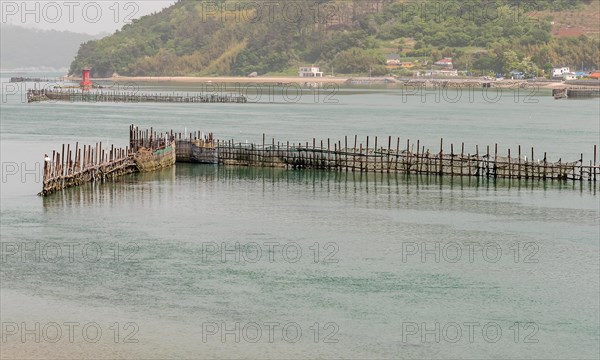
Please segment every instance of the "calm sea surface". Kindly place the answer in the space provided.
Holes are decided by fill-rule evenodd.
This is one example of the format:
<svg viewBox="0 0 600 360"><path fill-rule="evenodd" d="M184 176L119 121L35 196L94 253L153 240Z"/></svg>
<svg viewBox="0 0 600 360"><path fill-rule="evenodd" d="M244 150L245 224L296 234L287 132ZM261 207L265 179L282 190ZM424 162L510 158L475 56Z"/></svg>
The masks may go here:
<svg viewBox="0 0 600 360"><path fill-rule="evenodd" d="M125 177L113 183L81 186L44 199L35 196L41 189L39 167L44 155L65 143L127 145L129 124L164 130L215 132L215 137L260 143L264 132L268 140L298 142L349 137L402 137L438 152L440 140L471 153L497 143L501 154L522 144L524 153L565 161L592 160L594 144L600 143L599 100L554 101L548 92L514 91L418 93L409 95L393 89L325 89L317 94L307 89L253 88L254 104L85 104L55 103L25 104L24 91L7 84L9 74L3 74L1 118L1 217L0 302L3 358L241 358L548 359L552 358L595 359L600 355L600 206L597 184L566 182L508 181L223 167L180 164L160 172ZM187 93L201 90L199 85L140 85L138 91Z"/></svg>

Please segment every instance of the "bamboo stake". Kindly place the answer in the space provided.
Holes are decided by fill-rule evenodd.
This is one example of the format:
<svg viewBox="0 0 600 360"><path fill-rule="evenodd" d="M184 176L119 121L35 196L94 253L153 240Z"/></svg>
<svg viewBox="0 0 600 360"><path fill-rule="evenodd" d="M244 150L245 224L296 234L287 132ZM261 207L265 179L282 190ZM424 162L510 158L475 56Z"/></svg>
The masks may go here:
<svg viewBox="0 0 600 360"><path fill-rule="evenodd" d="M454 148L452 143L451 143L450 166L450 172L451 176L454 176Z"/></svg>
<svg viewBox="0 0 600 360"><path fill-rule="evenodd" d="M580 156L580 181L584 180L583 179L583 167L582 169L583 163L583 153L581 153ZM591 179L591 176L590 177Z"/></svg>
<svg viewBox="0 0 600 360"><path fill-rule="evenodd" d="M441 138L440 143L440 149L439 158L440 162L439 167L439 175L443 175L443 138Z"/></svg>
<svg viewBox="0 0 600 360"><path fill-rule="evenodd" d="M356 168L356 159L357 141L357 135L355 134L354 142L353 153L353 163L352 167L353 171L354 172Z"/></svg>
<svg viewBox="0 0 600 360"><path fill-rule="evenodd" d="M596 168L597 164L597 145L594 145L593 156L593 167L594 165L593 172L593 180L595 183L597 179L596 176L598 175L596 175L599 169ZM590 175L590 179L592 178Z"/></svg>
<svg viewBox="0 0 600 360"><path fill-rule="evenodd" d="M509 179L513 177L511 166L511 152L509 147L508 152L508 177ZM505 171L505 175L506 177L506 173Z"/></svg>
<svg viewBox="0 0 600 360"><path fill-rule="evenodd" d="M345 138L344 159L344 164L346 172L348 172L348 138L346 134Z"/></svg>
<svg viewBox="0 0 600 360"><path fill-rule="evenodd" d="M387 159L387 172L390 173L391 167L390 158L391 160L391 136L389 136L388 139Z"/></svg>
<svg viewBox="0 0 600 360"><path fill-rule="evenodd" d="M65 146L66 145L62 144L62 148L60 164L60 176L64 176L64 164Z"/></svg>
<svg viewBox="0 0 600 360"><path fill-rule="evenodd" d="M417 173L421 172L419 170L419 155L420 145L420 141L418 138L417 143L417 147L415 167L415 173L419 174Z"/></svg>
<svg viewBox="0 0 600 360"><path fill-rule="evenodd" d="M464 176L463 168L464 158L464 142L462 142L461 146L461 150L460 167L460 175L463 176ZM470 174L469 175L470 177Z"/></svg>
<svg viewBox="0 0 600 360"><path fill-rule="evenodd" d="M494 177L495 179L498 175L497 157L498 151L498 146L496 142L495 146L494 159Z"/></svg>
<svg viewBox="0 0 600 360"><path fill-rule="evenodd" d="M518 173L517 178L520 179L521 179L521 145L518 145Z"/></svg>

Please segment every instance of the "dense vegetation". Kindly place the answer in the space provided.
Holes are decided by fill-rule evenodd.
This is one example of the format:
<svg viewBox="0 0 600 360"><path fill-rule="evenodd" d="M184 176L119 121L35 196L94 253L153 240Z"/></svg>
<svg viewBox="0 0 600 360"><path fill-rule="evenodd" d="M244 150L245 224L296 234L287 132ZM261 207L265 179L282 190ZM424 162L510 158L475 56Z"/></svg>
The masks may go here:
<svg viewBox="0 0 600 360"><path fill-rule="evenodd" d="M598 37L552 38L550 18L535 17L535 11L575 9L595 0L516 1L512 0L473 0L468 2L429 0L408 1L400 0L360 0L346 1L324 0L295 0L291 6L255 9L256 1L221 1L226 11L217 10L213 2L181 0L160 13L144 17L107 38L83 44L71 66L70 73L78 73L81 67L92 66L94 76L109 76L113 74L146 76L205 75L246 75L252 72L265 73L294 73L299 65L317 63L324 69L334 69L336 73L383 75L390 71L385 67L385 54L392 52L429 62L451 55L457 68L481 72L507 72L517 69L534 75L553 65L574 65L595 68L600 67L600 43Z"/></svg>

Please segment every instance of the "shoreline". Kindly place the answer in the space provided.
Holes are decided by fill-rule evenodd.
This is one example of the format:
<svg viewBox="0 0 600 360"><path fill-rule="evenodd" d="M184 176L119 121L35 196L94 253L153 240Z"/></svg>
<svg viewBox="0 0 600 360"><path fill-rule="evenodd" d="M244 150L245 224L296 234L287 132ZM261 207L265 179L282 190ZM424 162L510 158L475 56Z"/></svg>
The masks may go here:
<svg viewBox="0 0 600 360"><path fill-rule="evenodd" d="M185 76L163 77L151 77L117 76L119 77L99 78L93 78L94 81L110 81L115 82L119 81L171 83L294 83L303 84L308 82L315 83L330 83L343 84L350 78L334 77L312 78L288 77L197 77ZM74 81L79 81L81 77L66 77L66 79Z"/></svg>
<svg viewBox="0 0 600 360"><path fill-rule="evenodd" d="M312 78L288 77L198 77L184 76L162 77L155 77L115 76L117 77L99 78L94 78L93 81L104 82L135 82L158 83L176 83L199 84L241 83L280 84L293 84L304 85L307 83L330 84L345 85L352 79L366 79L359 77L334 77ZM544 81L538 82L530 82L526 80L504 80L500 81L477 79L479 78L467 79L437 78L416 78L399 80L395 83L386 84L380 80L384 78L374 78L372 85L377 86L401 85L406 81L410 81L416 84L424 84L426 86L442 82L446 82L452 86L487 83L491 84L493 88L512 88L524 86L528 84L544 89L565 88L572 86L559 81L553 82ZM80 81L81 77L65 77L64 80L75 81ZM351 86L357 85L347 84Z"/></svg>

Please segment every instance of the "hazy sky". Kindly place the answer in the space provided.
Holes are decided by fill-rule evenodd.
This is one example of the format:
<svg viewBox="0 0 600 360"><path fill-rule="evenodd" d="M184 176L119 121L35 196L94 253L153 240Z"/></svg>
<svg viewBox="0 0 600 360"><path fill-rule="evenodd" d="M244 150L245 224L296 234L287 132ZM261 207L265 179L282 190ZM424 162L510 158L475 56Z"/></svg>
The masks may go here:
<svg viewBox="0 0 600 360"><path fill-rule="evenodd" d="M105 33L112 33L121 28L132 20L162 9L173 4L176 0L147 0L143 1L119 0L97 0L93 1L61 0L40 0L36 1L10 0L0 0L0 12L2 24L8 24L41 29L67 30L75 32L92 34Z"/></svg>

